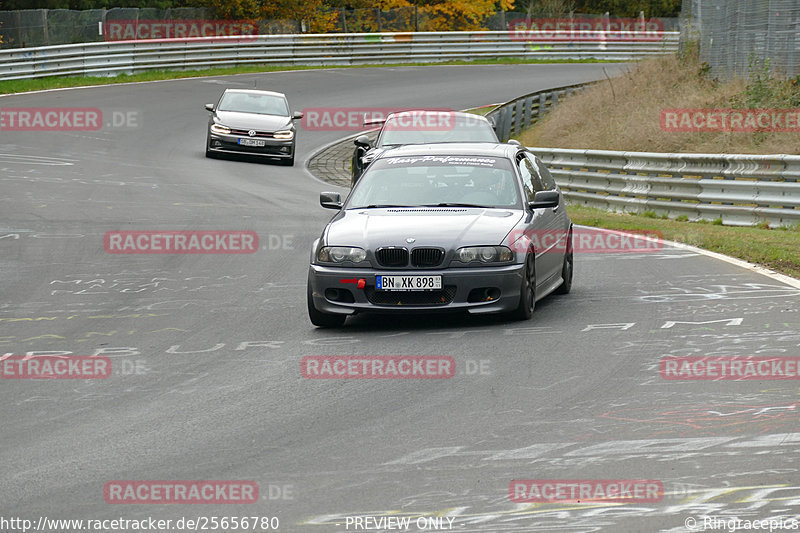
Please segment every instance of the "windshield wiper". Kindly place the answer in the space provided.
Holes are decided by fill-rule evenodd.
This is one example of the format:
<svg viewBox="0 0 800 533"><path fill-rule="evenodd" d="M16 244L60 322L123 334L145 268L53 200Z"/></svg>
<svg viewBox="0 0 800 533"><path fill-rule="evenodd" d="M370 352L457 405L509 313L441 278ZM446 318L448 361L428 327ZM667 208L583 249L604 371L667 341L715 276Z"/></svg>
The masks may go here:
<svg viewBox="0 0 800 533"><path fill-rule="evenodd" d="M436 204L425 204L425 207L463 207L484 208L491 208L492 206L481 205L468 203L448 202L444 202Z"/></svg>
<svg viewBox="0 0 800 533"><path fill-rule="evenodd" d="M407 205L385 204L371 204L366 206L352 207L352 209L364 209L385 208L407 208L420 207L418 206Z"/></svg>

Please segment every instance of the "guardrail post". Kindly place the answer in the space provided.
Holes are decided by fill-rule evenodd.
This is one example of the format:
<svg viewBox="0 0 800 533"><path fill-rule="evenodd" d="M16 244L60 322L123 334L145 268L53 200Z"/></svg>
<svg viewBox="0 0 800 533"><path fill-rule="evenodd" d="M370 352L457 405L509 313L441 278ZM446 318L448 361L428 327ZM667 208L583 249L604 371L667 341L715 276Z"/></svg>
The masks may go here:
<svg viewBox="0 0 800 533"><path fill-rule="evenodd" d="M537 111L536 116L537 122L547 110L547 93L542 92L539 96L539 105Z"/></svg>
<svg viewBox="0 0 800 533"><path fill-rule="evenodd" d="M528 128L531 124L531 116L532 110L533 98L534 97L530 96L524 99L524 115L523 128Z"/></svg>
<svg viewBox="0 0 800 533"><path fill-rule="evenodd" d="M512 127L511 135L515 135L520 134L523 128L524 118L524 100L518 100L515 105L514 108L513 126Z"/></svg>
<svg viewBox="0 0 800 533"><path fill-rule="evenodd" d="M511 115L513 110L513 106L504 106L501 112L500 112L503 118L503 125L501 141L505 142L511 138Z"/></svg>

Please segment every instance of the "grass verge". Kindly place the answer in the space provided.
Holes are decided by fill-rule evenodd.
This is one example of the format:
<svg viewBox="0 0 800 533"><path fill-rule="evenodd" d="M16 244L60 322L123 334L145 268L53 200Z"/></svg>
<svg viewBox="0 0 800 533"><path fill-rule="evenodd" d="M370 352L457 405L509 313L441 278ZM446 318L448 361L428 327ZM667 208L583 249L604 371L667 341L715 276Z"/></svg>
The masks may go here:
<svg viewBox="0 0 800 533"><path fill-rule="evenodd" d="M625 74L605 81L560 101L559 106L518 138L526 146L676 153L800 154L800 136L795 132L777 132L763 131L741 132L720 131L664 132L661 123L661 111L667 109L795 109L800 107L800 77L784 78L769 73L769 65L752 64L748 79L721 80L710 77L708 66L699 62L697 50L691 47L683 53L661 56L636 63Z"/></svg>
<svg viewBox="0 0 800 533"><path fill-rule="evenodd" d="M136 82L191 78L200 77L272 72L279 71L340 68L369 68L380 67L477 65L581 63L616 63L612 61L587 59L583 60L521 60L513 58L500 58L495 60L454 61L435 63L405 63L347 66L301 66L255 65L180 71L170 70L154 70L131 75L123 74L111 77L70 76L0 81L0 94L9 94L51 89L115 84Z"/></svg>
<svg viewBox="0 0 800 533"><path fill-rule="evenodd" d="M575 224L619 230L650 230L660 232L665 239L683 243L738 258L796 278L800 278L800 227L771 229L756 227L735 227L718 225L711 222L693 222L656 218L640 215L610 212L599 209L569 204L567 211Z"/></svg>

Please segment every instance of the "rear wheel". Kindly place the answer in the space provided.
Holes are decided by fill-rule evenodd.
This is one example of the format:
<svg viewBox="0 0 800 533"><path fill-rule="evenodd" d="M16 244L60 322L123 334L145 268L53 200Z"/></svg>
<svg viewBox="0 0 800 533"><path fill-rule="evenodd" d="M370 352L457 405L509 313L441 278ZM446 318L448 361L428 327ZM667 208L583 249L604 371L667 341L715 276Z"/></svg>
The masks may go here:
<svg viewBox="0 0 800 533"><path fill-rule="evenodd" d="M523 273L523 278L521 284L519 305L512 315L517 319L522 320L526 320L530 319L533 313L535 305L535 292L536 282L533 251L526 256L525 266Z"/></svg>
<svg viewBox="0 0 800 533"><path fill-rule="evenodd" d="M309 283L307 287L307 304L309 317L313 325L320 327L340 327L344 325L346 319L346 315L325 313L316 309L313 300L311 285Z"/></svg>

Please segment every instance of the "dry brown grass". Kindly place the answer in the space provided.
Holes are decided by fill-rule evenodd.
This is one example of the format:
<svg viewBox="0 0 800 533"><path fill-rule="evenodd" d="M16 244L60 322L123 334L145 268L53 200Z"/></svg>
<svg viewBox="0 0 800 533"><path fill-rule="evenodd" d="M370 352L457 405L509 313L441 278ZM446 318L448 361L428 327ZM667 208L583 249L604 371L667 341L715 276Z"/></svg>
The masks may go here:
<svg viewBox="0 0 800 533"><path fill-rule="evenodd" d="M718 83L700 74L701 70L696 58L678 58L675 54L643 61L635 65L624 75L604 82L563 100L556 109L531 129L523 133L518 139L526 146L660 152L800 154L800 135L794 133L668 133L661 130L660 113L664 108L714 108L745 107L744 102L752 101L753 90L745 79ZM798 107L792 98L785 102L768 102L775 107Z"/></svg>

